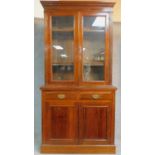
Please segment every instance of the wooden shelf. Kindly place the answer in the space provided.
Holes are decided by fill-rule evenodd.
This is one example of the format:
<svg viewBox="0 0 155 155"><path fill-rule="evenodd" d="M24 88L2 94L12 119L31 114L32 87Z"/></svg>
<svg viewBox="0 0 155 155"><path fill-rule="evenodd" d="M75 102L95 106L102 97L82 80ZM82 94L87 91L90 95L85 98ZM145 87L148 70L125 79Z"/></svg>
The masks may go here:
<svg viewBox="0 0 155 155"><path fill-rule="evenodd" d="M55 66L59 66L57 65L62 66L73 66L75 64L71 63L54 63L51 65Z"/></svg>
<svg viewBox="0 0 155 155"><path fill-rule="evenodd" d="M96 29L84 28L84 30L82 31L87 32L104 32L106 30L104 29Z"/></svg>
<svg viewBox="0 0 155 155"><path fill-rule="evenodd" d="M75 30L72 28L53 28L52 31L55 32L73 32Z"/></svg>
<svg viewBox="0 0 155 155"><path fill-rule="evenodd" d="M104 63L85 63L84 66L104 66Z"/></svg>
<svg viewBox="0 0 155 155"><path fill-rule="evenodd" d="M72 28L53 28L52 31L55 32L72 32L75 30ZM86 32L103 32L106 30L104 29L94 29L88 28L84 28L83 31Z"/></svg>
<svg viewBox="0 0 155 155"><path fill-rule="evenodd" d="M82 65L87 66L104 66L104 63L102 62L96 62L94 63L85 63ZM71 63L54 63L51 65L56 66L73 66L75 64Z"/></svg>
<svg viewBox="0 0 155 155"><path fill-rule="evenodd" d="M104 66L104 59L103 61L99 61L92 60L88 61L83 61L83 65L86 66L86 65L93 66Z"/></svg>

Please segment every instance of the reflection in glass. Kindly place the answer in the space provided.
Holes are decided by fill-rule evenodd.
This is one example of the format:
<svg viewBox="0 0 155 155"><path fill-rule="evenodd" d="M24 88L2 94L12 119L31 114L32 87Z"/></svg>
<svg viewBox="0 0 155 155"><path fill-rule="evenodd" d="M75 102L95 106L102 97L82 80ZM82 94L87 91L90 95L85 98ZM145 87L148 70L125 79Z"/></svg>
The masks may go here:
<svg viewBox="0 0 155 155"><path fill-rule="evenodd" d="M104 68L105 50L105 17L87 16L86 15L83 19L84 24L83 33L83 80L86 81L103 81L104 79Z"/></svg>
<svg viewBox="0 0 155 155"><path fill-rule="evenodd" d="M52 66L53 76L53 80L72 80L74 79L74 75L73 56L74 45L73 38L74 38L73 23L74 18L71 16L53 16L52 19L52 59Z"/></svg>

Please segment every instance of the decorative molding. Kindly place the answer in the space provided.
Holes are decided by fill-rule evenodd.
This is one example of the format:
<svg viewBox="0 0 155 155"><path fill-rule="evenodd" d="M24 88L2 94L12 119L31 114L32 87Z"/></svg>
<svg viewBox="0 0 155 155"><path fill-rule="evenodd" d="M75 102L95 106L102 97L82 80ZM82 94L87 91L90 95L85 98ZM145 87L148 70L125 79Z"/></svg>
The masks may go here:
<svg viewBox="0 0 155 155"><path fill-rule="evenodd" d="M101 1L85 1L87 0L83 1L50 1L42 0L40 1L43 7L46 8L54 6L69 6L67 7L71 6L80 7L78 6L83 7L91 6L100 7L113 7L115 5L115 1L106 1L108 0L103 1L99 0Z"/></svg>
<svg viewBox="0 0 155 155"><path fill-rule="evenodd" d="M41 153L100 153L115 154L116 152L116 147L113 145L105 145L107 146L95 145L94 147L92 144L90 148L90 145L82 145L84 146L76 145L58 145L60 146L56 145L53 146L49 145L42 145L41 148Z"/></svg>

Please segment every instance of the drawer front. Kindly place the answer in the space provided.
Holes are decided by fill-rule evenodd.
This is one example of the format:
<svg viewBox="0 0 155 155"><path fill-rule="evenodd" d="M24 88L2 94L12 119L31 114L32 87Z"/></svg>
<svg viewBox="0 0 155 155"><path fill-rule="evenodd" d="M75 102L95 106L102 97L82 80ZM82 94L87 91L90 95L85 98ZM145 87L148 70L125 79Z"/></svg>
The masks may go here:
<svg viewBox="0 0 155 155"><path fill-rule="evenodd" d="M111 91L108 91L104 92L84 92L80 94L80 99L83 100L108 100L106 99L111 100L112 100L113 96L112 92Z"/></svg>
<svg viewBox="0 0 155 155"><path fill-rule="evenodd" d="M76 93L64 92L46 92L45 95L45 99L48 100L64 100L68 99L73 100L77 99L77 94Z"/></svg>

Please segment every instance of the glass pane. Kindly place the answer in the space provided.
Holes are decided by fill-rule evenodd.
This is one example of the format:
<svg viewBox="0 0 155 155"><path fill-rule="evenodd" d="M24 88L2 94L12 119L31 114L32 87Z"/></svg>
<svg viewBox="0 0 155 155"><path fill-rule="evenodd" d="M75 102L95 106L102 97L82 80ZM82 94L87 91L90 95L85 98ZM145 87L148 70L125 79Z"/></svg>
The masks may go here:
<svg viewBox="0 0 155 155"><path fill-rule="evenodd" d="M74 66L73 62L74 52L74 32L73 28L74 26L73 21L74 23L74 17L70 16L53 16L52 19L52 53L52 66L53 76L53 80L73 80L74 78Z"/></svg>
<svg viewBox="0 0 155 155"><path fill-rule="evenodd" d="M93 16L85 16L83 19L83 42L83 80L86 81L103 81L104 79L104 68L105 50L105 17Z"/></svg>

